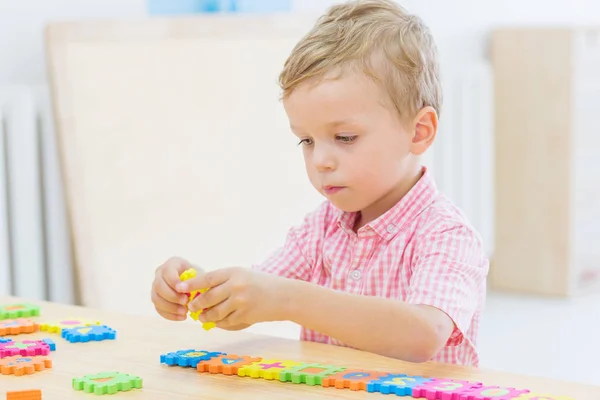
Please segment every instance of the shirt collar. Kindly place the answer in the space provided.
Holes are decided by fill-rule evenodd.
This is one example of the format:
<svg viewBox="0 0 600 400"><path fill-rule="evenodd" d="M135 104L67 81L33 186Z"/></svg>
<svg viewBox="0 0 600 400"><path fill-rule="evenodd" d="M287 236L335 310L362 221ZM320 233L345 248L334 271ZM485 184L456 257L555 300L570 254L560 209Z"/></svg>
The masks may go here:
<svg viewBox="0 0 600 400"><path fill-rule="evenodd" d="M437 187L427 167L422 167L422 175L419 180L403 198L390 209L379 217L360 228L357 232L358 236L370 236L375 234L380 236L383 240L390 240L402 229L405 224L413 219L417 216L433 202L438 193ZM338 214L338 223L347 233L353 233L353 229L358 213L356 212L345 212L339 209Z"/></svg>

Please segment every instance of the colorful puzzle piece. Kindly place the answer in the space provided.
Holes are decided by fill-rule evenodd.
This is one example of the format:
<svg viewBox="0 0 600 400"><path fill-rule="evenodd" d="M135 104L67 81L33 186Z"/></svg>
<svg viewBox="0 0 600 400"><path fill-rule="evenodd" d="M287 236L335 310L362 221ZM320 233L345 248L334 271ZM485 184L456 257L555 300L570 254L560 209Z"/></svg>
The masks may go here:
<svg viewBox="0 0 600 400"><path fill-rule="evenodd" d="M12 339L6 338L0 338L0 344L4 343L8 343L12 341Z"/></svg>
<svg viewBox="0 0 600 400"><path fill-rule="evenodd" d="M202 350L187 349L189 350L182 350L165 354L160 356L160 362L172 366L176 365L182 367L187 367L196 368L200 361L206 361L224 354L219 352L210 352Z"/></svg>
<svg viewBox="0 0 600 400"><path fill-rule="evenodd" d="M33 333L39 331L39 324L29 319L21 318L16 319L11 319L0 321L0 336L13 335L28 333Z"/></svg>
<svg viewBox="0 0 600 400"><path fill-rule="evenodd" d="M337 366L314 363L315 364L305 364L287 369L280 372L280 382L304 383L313 386L322 384L322 379L339 372L345 371L347 368Z"/></svg>
<svg viewBox="0 0 600 400"><path fill-rule="evenodd" d="M520 396L513 399L511 400L574 400L576 399L566 396L557 396L546 394L531 393L527 393L525 394L521 394Z"/></svg>
<svg viewBox="0 0 600 400"><path fill-rule="evenodd" d="M51 350L50 345L44 341L36 340L25 340L23 341L13 341L6 343L0 344L0 358L4 358L9 357L20 355L21 356L44 356L49 354Z"/></svg>
<svg viewBox="0 0 600 400"><path fill-rule="evenodd" d="M23 391L13 391L7 392L6 396L6 400L42 400L42 394L41 390L27 390Z"/></svg>
<svg viewBox="0 0 600 400"><path fill-rule="evenodd" d="M431 379L418 376L411 376L404 374L387 374L378 379L368 382L366 388L367 392L379 392L385 394L393 393L399 396L411 396L415 387L420 386L433 380Z"/></svg>
<svg viewBox="0 0 600 400"><path fill-rule="evenodd" d="M42 339L41 341L47 344L49 347L51 351L56 351L56 345L54 341L48 338L44 338L46 339Z"/></svg>
<svg viewBox="0 0 600 400"><path fill-rule="evenodd" d="M17 376L30 375L36 372L52 367L52 361L48 358L44 356L22 357L24 356L14 356L9 358L0 359L0 373L4 375L10 375L12 374Z"/></svg>
<svg viewBox="0 0 600 400"><path fill-rule="evenodd" d="M386 373L374 371L358 370L346 370L327 377L322 379L322 386L327 387L334 387L339 389L348 388L353 391L366 390L367 384L372 381L378 379L383 376L390 375Z"/></svg>
<svg viewBox="0 0 600 400"><path fill-rule="evenodd" d="M451 400L456 397L457 394L463 391L482 386L482 383L476 383L463 380L441 379L435 378L418 386L413 388L412 396L416 398L425 398L429 400Z"/></svg>
<svg viewBox="0 0 600 400"><path fill-rule="evenodd" d="M240 367L249 365L262 360L260 357L238 356L233 354L231 355L223 355L207 360L200 361L197 365L197 370L200 372L207 372L215 374L220 373L226 375L236 375Z"/></svg>
<svg viewBox="0 0 600 400"><path fill-rule="evenodd" d="M183 281L196 277L196 270L192 268L183 272L180 276L180 280ZM188 303L197 297L201 294L209 290L209 288L205 288L197 291L192 291L191 293L187 293L188 297ZM217 326L214 322L203 322L202 325L204 329L207 331ZM198 321L199 317L203 310L188 313L193 320Z"/></svg>
<svg viewBox="0 0 600 400"><path fill-rule="evenodd" d="M61 336L68 341L72 343L81 343L93 341L114 340L116 337L116 331L106 325L99 326L93 325L95 326L83 326L75 328L66 329L62 328Z"/></svg>
<svg viewBox="0 0 600 400"><path fill-rule="evenodd" d="M75 318L69 318L63 320L44 323L40 324L40 330L45 331L51 333L56 333L61 334L63 329L69 329L84 326L102 325L99 321L95 320Z"/></svg>
<svg viewBox="0 0 600 400"><path fill-rule="evenodd" d="M116 372L104 372L93 375L87 375L81 378L74 378L72 381L72 385L75 390L82 391L89 393L93 393L97 395L114 394L120 391L128 391L134 388L141 389L143 382L140 377Z"/></svg>
<svg viewBox="0 0 600 400"><path fill-rule="evenodd" d="M455 396L450 400L512 400L516 398L521 394L524 394L530 392L527 390L519 390L512 388L504 388L496 386L482 386L468 389L455 394Z"/></svg>
<svg viewBox="0 0 600 400"><path fill-rule="evenodd" d="M287 360L282 360L270 359L268 360L262 360L249 365L243 366L238 369L238 375L242 377L246 376L254 378L260 378L270 380L280 380L280 371L301 365L304 363Z"/></svg>
<svg viewBox="0 0 600 400"><path fill-rule="evenodd" d="M40 316L40 307L27 303L20 303L18 304L12 304L0 306L0 320L10 319L25 318L36 316Z"/></svg>

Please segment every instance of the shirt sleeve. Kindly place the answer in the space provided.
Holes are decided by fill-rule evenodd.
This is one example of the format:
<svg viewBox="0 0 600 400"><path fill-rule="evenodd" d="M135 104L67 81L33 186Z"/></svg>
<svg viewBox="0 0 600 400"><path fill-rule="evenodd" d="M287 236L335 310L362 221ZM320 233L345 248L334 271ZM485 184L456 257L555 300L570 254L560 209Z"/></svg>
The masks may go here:
<svg viewBox="0 0 600 400"><path fill-rule="evenodd" d="M483 248L482 241L476 233L466 225L458 225L434 230L423 235L417 240L413 255L412 272L409 291L406 301L412 304L429 305L437 308L446 313L453 321L455 325L455 329L448 341L446 346L456 346L461 344L465 334L470 327L474 314L482 303L485 292L486 278L489 267Z"/></svg>
<svg viewBox="0 0 600 400"><path fill-rule="evenodd" d="M324 229L331 214L327 203L323 203L315 210L307 215L301 224L291 228L288 232L284 245L275 251L262 263L253 265L252 269L288 278L309 281L311 277L314 264L321 246L324 233Z"/></svg>

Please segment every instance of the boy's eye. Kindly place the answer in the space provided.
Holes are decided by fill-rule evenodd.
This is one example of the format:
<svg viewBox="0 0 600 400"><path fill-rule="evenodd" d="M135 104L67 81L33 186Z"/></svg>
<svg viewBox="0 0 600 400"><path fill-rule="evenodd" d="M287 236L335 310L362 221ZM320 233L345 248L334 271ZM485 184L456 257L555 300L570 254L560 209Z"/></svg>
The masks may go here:
<svg viewBox="0 0 600 400"><path fill-rule="evenodd" d="M313 144L313 140L309 138L306 138L299 141L298 145L311 145Z"/></svg>
<svg viewBox="0 0 600 400"><path fill-rule="evenodd" d="M357 137L358 136L342 135L338 135L337 138L340 141L344 143L350 143L354 141Z"/></svg>

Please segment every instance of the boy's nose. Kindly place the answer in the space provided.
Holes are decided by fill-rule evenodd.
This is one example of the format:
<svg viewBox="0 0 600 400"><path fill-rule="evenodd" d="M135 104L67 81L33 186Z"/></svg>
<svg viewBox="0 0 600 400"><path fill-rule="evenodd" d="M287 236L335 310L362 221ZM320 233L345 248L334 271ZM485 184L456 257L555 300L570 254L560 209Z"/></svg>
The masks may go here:
<svg viewBox="0 0 600 400"><path fill-rule="evenodd" d="M337 167L337 163L334 156L332 152L327 149L326 147L322 147L319 149L315 147L313 154L313 164L319 172L325 172L333 170Z"/></svg>

